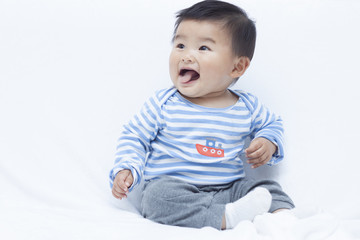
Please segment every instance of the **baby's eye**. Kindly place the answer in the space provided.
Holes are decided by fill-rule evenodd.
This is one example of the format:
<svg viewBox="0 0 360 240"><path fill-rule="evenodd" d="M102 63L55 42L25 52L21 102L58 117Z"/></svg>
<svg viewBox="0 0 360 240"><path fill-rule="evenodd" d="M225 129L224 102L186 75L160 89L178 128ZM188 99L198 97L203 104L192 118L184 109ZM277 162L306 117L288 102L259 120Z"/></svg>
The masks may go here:
<svg viewBox="0 0 360 240"><path fill-rule="evenodd" d="M209 47L205 46L201 46L199 49L199 50L204 51L208 51L211 49Z"/></svg>
<svg viewBox="0 0 360 240"><path fill-rule="evenodd" d="M176 48L183 49L185 48L185 45L180 43L176 45Z"/></svg>

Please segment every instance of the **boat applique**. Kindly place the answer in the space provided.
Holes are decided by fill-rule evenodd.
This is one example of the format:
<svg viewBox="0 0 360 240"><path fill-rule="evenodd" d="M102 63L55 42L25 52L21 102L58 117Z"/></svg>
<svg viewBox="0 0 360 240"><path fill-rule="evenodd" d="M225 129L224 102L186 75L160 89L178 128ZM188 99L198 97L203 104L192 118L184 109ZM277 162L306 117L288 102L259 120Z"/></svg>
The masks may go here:
<svg viewBox="0 0 360 240"><path fill-rule="evenodd" d="M199 154L209 157L224 157L224 149L220 148L223 146L220 144L219 143L217 148L215 145L216 141L212 139L206 139L206 145L196 144L196 148Z"/></svg>

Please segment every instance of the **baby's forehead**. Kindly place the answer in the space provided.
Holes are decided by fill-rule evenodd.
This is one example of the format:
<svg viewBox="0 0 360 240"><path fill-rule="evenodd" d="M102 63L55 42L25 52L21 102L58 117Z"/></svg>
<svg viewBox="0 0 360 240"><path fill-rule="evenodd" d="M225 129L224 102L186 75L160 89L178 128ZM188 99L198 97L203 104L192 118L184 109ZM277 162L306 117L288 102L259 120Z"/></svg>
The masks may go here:
<svg viewBox="0 0 360 240"><path fill-rule="evenodd" d="M175 28L173 36L173 41L178 38L181 37L181 32L189 30L190 28L193 30L195 29L206 28L210 30L219 31L224 32L221 34L225 34L228 37L232 38L232 35L228 29L224 20L216 20L210 19L212 20L204 19L185 19L178 23L178 24Z"/></svg>
<svg viewBox="0 0 360 240"><path fill-rule="evenodd" d="M189 24L193 24L191 23L198 25L196 26L207 25L211 25L222 28L226 27L227 22L225 20L209 19L194 19L188 18L190 19L184 19L178 23L178 24L175 29L176 30L178 29L180 25Z"/></svg>

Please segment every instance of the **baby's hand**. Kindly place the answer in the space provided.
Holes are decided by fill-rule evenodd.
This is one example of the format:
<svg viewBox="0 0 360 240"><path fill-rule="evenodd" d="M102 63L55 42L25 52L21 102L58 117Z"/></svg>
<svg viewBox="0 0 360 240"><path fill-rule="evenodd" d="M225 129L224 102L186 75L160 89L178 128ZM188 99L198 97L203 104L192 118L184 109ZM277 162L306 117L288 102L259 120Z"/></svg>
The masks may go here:
<svg viewBox="0 0 360 240"><path fill-rule="evenodd" d="M252 164L251 168L256 168L261 166L265 164L269 161L270 161L273 155L276 151L277 150L277 146L273 143L265 138L259 137L260 138L256 138L251 142L249 147L245 150L246 156L248 159L247 163Z"/></svg>
<svg viewBox="0 0 360 240"><path fill-rule="evenodd" d="M113 184L112 193L114 197L121 200L123 198L127 198L127 195L129 192L128 188L132 185L133 181L133 177L131 171L129 170L123 170L119 172L118 173L116 176Z"/></svg>

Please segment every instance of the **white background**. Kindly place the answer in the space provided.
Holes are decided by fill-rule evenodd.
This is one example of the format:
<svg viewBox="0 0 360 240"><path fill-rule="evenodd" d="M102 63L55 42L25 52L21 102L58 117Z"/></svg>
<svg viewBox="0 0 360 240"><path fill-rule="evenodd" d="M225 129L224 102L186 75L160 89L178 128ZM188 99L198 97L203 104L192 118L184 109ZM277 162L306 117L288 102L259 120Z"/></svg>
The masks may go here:
<svg viewBox="0 0 360 240"><path fill-rule="evenodd" d="M3 207L25 210L34 204L40 208L62 208L81 209L88 205L103 205L112 204L108 180L108 173L113 164L116 142L120 129L154 91L172 85L168 73L168 59L176 11L189 6L197 1L173 1L57 0L50 1L32 0L0 0L0 202ZM279 181L298 206L310 205L319 207L344 219L360 219L359 156L359 81L360 3L355 0L309 0L305 1L265 0L230 1L243 7L256 22L258 34L256 50L251 66L235 87L254 93L269 107L283 118L286 130L287 156L281 164L271 168L265 167L249 174L274 178Z"/></svg>

